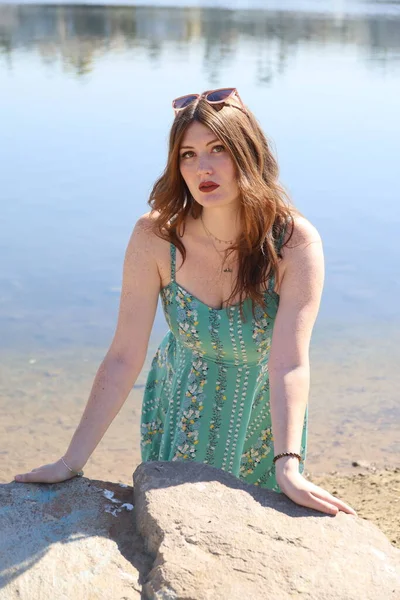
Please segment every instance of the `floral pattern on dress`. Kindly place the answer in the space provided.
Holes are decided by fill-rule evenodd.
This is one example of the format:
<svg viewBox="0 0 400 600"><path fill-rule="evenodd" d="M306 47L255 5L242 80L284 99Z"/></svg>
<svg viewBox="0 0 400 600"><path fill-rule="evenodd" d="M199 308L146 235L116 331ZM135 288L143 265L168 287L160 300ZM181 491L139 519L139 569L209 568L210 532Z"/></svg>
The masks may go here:
<svg viewBox="0 0 400 600"><path fill-rule="evenodd" d="M184 346L192 350L197 355L202 355L206 352L202 349L202 345L197 328L199 323L198 318L198 302L185 290L177 285L175 299L177 303L177 320L179 336Z"/></svg>
<svg viewBox="0 0 400 600"><path fill-rule="evenodd" d="M260 369L259 370L257 377L256 384L259 385L261 381L265 381L265 378L268 378L269 381L269 372L268 360L263 361L265 362L261 361L259 364Z"/></svg>
<svg viewBox="0 0 400 600"><path fill-rule="evenodd" d="M163 423L161 419L157 417L156 419L147 423L141 423L141 445L143 450L147 444L151 444L154 449L159 445L154 443L156 436L162 436L164 431L163 427ZM154 457L151 453L149 460L157 460L157 456L153 451Z"/></svg>
<svg viewBox="0 0 400 600"><path fill-rule="evenodd" d="M273 435L270 427L261 431L259 436L254 444L243 454L242 453L240 468L240 476L244 477L247 475L251 474L261 461L269 455L273 446Z"/></svg>
<svg viewBox="0 0 400 600"><path fill-rule="evenodd" d="M169 343L162 349L158 349L153 359L153 362L155 362L159 368L168 367L169 362L168 361L168 356L170 348L170 347Z"/></svg>
<svg viewBox="0 0 400 600"><path fill-rule="evenodd" d="M276 481L276 475L275 464L273 463L263 474L254 484L260 487L266 487L274 491L281 493L280 488ZM273 483L272 488L271 485L272 481Z"/></svg>
<svg viewBox="0 0 400 600"><path fill-rule="evenodd" d="M206 397L203 389L207 382L208 363L199 356L192 364L188 377L188 382L186 394L181 406L182 411L178 427L177 442L177 449L172 460L195 460L196 448L199 442L199 435L200 421Z"/></svg>
<svg viewBox="0 0 400 600"><path fill-rule="evenodd" d="M161 290L161 299L169 329L154 358L145 388L141 425L142 460L198 460L218 468L227 470L248 483L281 492L276 480L276 471L273 462L273 448L268 365L272 334L279 296L271 296L271 305L255 307L255 318L244 322L240 319L238 306L231 307L227 313L212 308L188 292L175 282L175 260L176 248L171 243L171 283ZM305 459L307 422L305 418L301 453ZM301 463L300 473L305 469Z"/></svg>
<svg viewBox="0 0 400 600"><path fill-rule="evenodd" d="M252 408L253 412L261 403L264 399L265 395L269 393L270 386L269 379L267 379L263 384L260 389L258 393L257 393L253 402Z"/></svg>
<svg viewBox="0 0 400 600"><path fill-rule="evenodd" d="M204 462L212 464L218 440L220 436L219 432L221 425L221 413L223 405L227 398L226 393L227 378L226 373L227 370L222 360L225 353L223 346L218 334L219 330L219 322L222 316L214 310L210 310L209 320L210 322L209 329L213 348L216 354L216 360L218 367L218 374L215 387L215 391L213 403L213 412L209 427L209 437L207 446L206 457Z"/></svg>
<svg viewBox="0 0 400 600"><path fill-rule="evenodd" d="M255 342L257 347L257 351L260 355L259 363L268 355L271 347L271 320L265 310L258 305L255 308L255 319L253 319L253 326L252 337Z"/></svg>
<svg viewBox="0 0 400 600"><path fill-rule="evenodd" d="M172 285L169 285L161 289L161 297L163 302L164 312L165 317L169 328L171 331L172 326L171 317L168 309L172 305L173 301L174 292L171 286Z"/></svg>
<svg viewBox="0 0 400 600"><path fill-rule="evenodd" d="M145 386L145 390L146 392L150 392L153 391L156 386L158 382L157 378L153 380L149 381L148 380ZM153 360L152 367L156 364L154 362Z"/></svg>

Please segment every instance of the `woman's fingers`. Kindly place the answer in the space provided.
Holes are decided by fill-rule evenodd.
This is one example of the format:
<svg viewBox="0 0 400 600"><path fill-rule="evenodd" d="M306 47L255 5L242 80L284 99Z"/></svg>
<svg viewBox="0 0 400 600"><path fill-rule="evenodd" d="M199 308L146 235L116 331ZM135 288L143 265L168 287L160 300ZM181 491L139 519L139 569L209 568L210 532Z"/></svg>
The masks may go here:
<svg viewBox="0 0 400 600"><path fill-rule="evenodd" d="M334 505L328 501L326 501L319 497L315 496L310 491L309 496L310 503L306 506L324 512L328 514L337 514L338 510L337 506Z"/></svg>
<svg viewBox="0 0 400 600"><path fill-rule="evenodd" d="M337 514L338 508L332 503L319 497L309 490L305 489L298 489L294 491L290 490L286 490L285 494L296 503L302 506L316 510L324 513L331 514Z"/></svg>
<svg viewBox="0 0 400 600"><path fill-rule="evenodd" d="M15 481L20 482L34 482L40 480L40 468L36 468L38 469L35 469L30 472L22 474L19 474L15 476Z"/></svg>
<svg viewBox="0 0 400 600"><path fill-rule="evenodd" d="M342 500L334 496L322 488L315 486L315 489L311 489L311 493L332 505L336 507L340 510L349 514L357 515L356 511Z"/></svg>
<svg viewBox="0 0 400 600"><path fill-rule="evenodd" d="M339 510L356 516L358 514L351 507L322 488L305 479L299 472L290 472L283 475L281 474L278 481L282 491L292 500L300 505L320 511L324 513L336 515Z"/></svg>
<svg viewBox="0 0 400 600"><path fill-rule="evenodd" d="M27 481L30 480L30 476L35 473L42 472L47 468L45 467L50 467L51 465L49 464L45 464L47 465L41 465L43 466L37 468L33 468L31 471L20 475L16 475L15 477L26 479Z"/></svg>
<svg viewBox="0 0 400 600"><path fill-rule="evenodd" d="M338 507L338 509L346 513L351 514L355 516L357 516L357 514L355 510L347 504L338 498L334 497L336 496L331 496L331 503Z"/></svg>
<svg viewBox="0 0 400 600"><path fill-rule="evenodd" d="M57 461L57 462L41 466L41 467L32 469L32 471L22 474L15 475L14 478L16 482L27 483L55 483L64 481L69 479L74 475L63 465L62 461Z"/></svg>

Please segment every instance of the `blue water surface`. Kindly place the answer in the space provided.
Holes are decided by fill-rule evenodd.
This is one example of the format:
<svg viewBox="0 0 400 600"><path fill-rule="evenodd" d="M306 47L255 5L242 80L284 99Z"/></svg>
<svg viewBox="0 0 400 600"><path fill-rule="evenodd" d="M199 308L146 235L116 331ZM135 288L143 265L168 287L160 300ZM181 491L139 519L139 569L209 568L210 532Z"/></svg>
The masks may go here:
<svg viewBox="0 0 400 600"><path fill-rule="evenodd" d="M400 246L397 239L400 221L398 173L400 128L398 115L400 92L400 4L353 1L274 3L254 2L164 2L125 6L0 4L0 205L0 344L2 350L93 346L106 347L111 340L117 316L124 250L137 217L147 211L148 191L165 166L168 133L172 120L171 99L179 95L224 86L236 86L274 144L281 168L281 177L295 203L319 230L325 243L326 283L314 340L322 345L331 331L348 336L354 327L364 332L367 345L372 328L381 333L399 328ZM152 334L158 339L167 326L159 309Z"/></svg>

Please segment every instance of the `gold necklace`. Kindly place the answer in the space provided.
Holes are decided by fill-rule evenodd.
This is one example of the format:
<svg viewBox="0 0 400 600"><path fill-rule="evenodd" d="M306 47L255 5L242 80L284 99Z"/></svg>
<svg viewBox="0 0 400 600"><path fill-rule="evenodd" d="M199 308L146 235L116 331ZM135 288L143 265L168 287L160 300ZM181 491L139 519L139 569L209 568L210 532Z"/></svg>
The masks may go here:
<svg viewBox="0 0 400 600"><path fill-rule="evenodd" d="M208 229L205 225L204 220L203 222L202 212L201 214L201 219L203 226L208 234L211 236L220 243L226 243L231 244L235 241L233 240L226 241L218 238L208 230Z"/></svg>
<svg viewBox="0 0 400 600"><path fill-rule="evenodd" d="M213 241L212 237L215 237L207 229L202 218L202 214L201 216L201 220L203 225L203 227L206 233L210 238L215 250L220 257L221 250L220 252L215 245L214 241ZM229 267L225 268L225 269L222 269L222 265L221 266L221 271L223 270L223 272L231 273L234 271ZM222 252L226 253L226 249ZM224 260L223 262L222 264L224 264Z"/></svg>

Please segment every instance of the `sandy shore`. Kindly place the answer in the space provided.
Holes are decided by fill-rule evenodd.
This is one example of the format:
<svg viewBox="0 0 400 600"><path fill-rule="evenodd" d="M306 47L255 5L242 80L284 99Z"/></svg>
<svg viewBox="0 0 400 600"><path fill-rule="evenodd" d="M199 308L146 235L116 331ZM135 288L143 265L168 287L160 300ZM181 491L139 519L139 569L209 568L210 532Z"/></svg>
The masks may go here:
<svg viewBox="0 0 400 600"><path fill-rule="evenodd" d="M332 494L342 499L355 509L359 517L369 520L380 528L394 546L400 548L400 467L388 467L384 469L377 471L367 469L363 472L358 472L352 475L335 472L328 474L307 473L307 478L317 485L321 486Z"/></svg>
<svg viewBox="0 0 400 600"><path fill-rule="evenodd" d="M379 414L380 421L368 418L368 394L361 394L356 409L350 393L341 404L341 390L348 384L341 378L330 378L330 396L336 400L323 406L319 401L322 385L331 371L326 359L316 370L314 387L310 399L308 451L305 474L310 480L351 505L357 512L359 517L372 521L383 531L393 545L400 546L400 467L396 444L396 426L388 416L394 403L393 381L387 384L386 406ZM15 475L56 460L64 453L78 423L89 394L94 376L102 356L98 349L79 353L44 352L33 355L10 354L2 355L0 363L0 450L1 458L0 483L12 481ZM92 478L132 484L132 473L140 462L139 429L142 394L152 353L151 352L133 391L85 467L85 475ZM372 381L372 411L378 411ZM357 385L353 364L352 386ZM380 389L386 385L380 379Z"/></svg>

